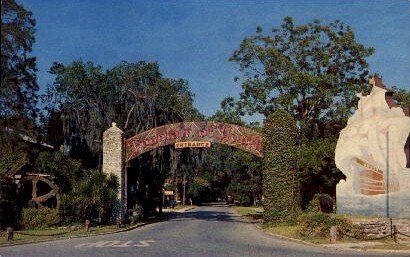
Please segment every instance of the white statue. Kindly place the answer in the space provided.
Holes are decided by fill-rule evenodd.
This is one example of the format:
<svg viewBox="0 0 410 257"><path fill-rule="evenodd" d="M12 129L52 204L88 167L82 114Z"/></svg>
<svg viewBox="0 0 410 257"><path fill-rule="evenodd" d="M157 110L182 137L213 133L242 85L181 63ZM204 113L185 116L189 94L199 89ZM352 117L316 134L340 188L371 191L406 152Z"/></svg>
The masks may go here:
<svg viewBox="0 0 410 257"><path fill-rule="evenodd" d="M370 95L365 96L361 94L356 95L359 97L358 108L353 116L349 118L347 125L340 133L335 152L335 165L346 175L346 181L342 180L337 186L337 198L347 201L356 195L362 203L369 201L369 206L373 205L372 200L382 202L387 191L393 195L405 195L403 199L410 199L410 169L406 168L407 160L404 149L410 130L410 117L406 116L402 108L394 106L391 92L381 83L381 79L376 77L371 80L372 88ZM339 201L338 205L344 206L344 203ZM405 200L405 204L410 204Z"/></svg>

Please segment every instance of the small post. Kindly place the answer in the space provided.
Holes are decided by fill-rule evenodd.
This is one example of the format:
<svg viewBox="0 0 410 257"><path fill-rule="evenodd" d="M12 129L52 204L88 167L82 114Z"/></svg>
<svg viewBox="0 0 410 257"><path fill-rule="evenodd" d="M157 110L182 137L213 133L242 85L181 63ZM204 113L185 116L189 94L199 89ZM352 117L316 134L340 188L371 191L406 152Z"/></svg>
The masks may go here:
<svg viewBox="0 0 410 257"><path fill-rule="evenodd" d="M338 231L337 226L332 226L330 229L330 242L332 243L336 243L336 242L338 238Z"/></svg>
<svg viewBox="0 0 410 257"><path fill-rule="evenodd" d="M393 225L393 239L396 244L398 242L397 237L397 226L395 225Z"/></svg>
<svg viewBox="0 0 410 257"><path fill-rule="evenodd" d="M122 216L118 217L118 222L117 220L118 228L120 228L122 227L122 217L120 217Z"/></svg>
<svg viewBox="0 0 410 257"><path fill-rule="evenodd" d="M85 222L85 227L87 232L89 232L90 223L91 223L89 219L86 219Z"/></svg>
<svg viewBox="0 0 410 257"><path fill-rule="evenodd" d="M12 241L14 236L13 228L11 227L7 227L6 231L7 235L7 241Z"/></svg>

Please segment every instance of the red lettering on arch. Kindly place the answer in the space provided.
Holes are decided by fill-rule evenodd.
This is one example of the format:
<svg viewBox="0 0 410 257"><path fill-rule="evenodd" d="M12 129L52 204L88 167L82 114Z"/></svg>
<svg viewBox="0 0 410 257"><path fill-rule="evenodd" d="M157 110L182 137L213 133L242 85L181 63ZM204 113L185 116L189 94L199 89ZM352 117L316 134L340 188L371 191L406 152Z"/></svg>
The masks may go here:
<svg viewBox="0 0 410 257"><path fill-rule="evenodd" d="M171 145L179 141L202 141L204 140L217 143L226 144L249 152L257 156L261 157L263 156L262 145L262 136L257 132L248 128L230 124L224 123L201 121L203 122L186 122L167 125L156 128L143 132L125 140L125 147L126 161L129 161L139 155L152 150L160 146Z"/></svg>

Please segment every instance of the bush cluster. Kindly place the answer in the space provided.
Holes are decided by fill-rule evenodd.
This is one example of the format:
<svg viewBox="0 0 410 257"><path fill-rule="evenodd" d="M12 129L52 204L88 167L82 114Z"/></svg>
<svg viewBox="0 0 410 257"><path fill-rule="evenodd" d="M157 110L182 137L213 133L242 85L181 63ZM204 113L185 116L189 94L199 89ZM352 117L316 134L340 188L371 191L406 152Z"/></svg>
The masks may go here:
<svg viewBox="0 0 410 257"><path fill-rule="evenodd" d="M315 194L309 204L306 211L309 212L313 212L317 213L321 212L326 213L334 213L335 211L334 206L335 202L333 198L330 195L326 194Z"/></svg>
<svg viewBox="0 0 410 257"><path fill-rule="evenodd" d="M331 226L338 226L339 237L341 237L345 234L356 234L359 232L357 227L351 221L346 218L341 216L334 213L325 213L323 212L333 210L333 202L330 196L326 194L316 194L311 201L308 206L308 207L304 213L298 217L298 223L297 230L298 234L304 237L329 237Z"/></svg>
<svg viewBox="0 0 410 257"><path fill-rule="evenodd" d="M46 207L44 208L37 209L27 208L23 208L22 214L21 225L24 229L45 228L55 226L59 224L60 220L59 213L57 209L51 209Z"/></svg>
<svg viewBox="0 0 410 257"><path fill-rule="evenodd" d="M91 220L93 223L104 224L115 222L112 218L117 199L117 194L119 185L118 182L118 178L112 175L108 176L105 174L98 171L92 171L89 175L82 178L82 181L78 182L73 186L73 190L67 194L64 194L61 199L60 212L63 223L82 222L87 219Z"/></svg>
<svg viewBox="0 0 410 257"><path fill-rule="evenodd" d="M298 221L297 231L301 236L306 237L329 237L330 233L330 228L337 225L340 236L346 233L354 231L355 229L354 225L347 219L339 216L335 214L319 213L308 212L299 216Z"/></svg>

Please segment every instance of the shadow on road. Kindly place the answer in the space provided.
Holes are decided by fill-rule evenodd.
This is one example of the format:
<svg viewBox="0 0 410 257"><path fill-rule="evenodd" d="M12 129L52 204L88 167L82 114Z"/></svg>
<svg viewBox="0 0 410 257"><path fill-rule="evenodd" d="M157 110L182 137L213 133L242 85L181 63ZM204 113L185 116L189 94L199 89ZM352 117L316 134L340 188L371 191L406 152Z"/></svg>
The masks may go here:
<svg viewBox="0 0 410 257"><path fill-rule="evenodd" d="M225 222L246 223L255 223L255 221L247 220L245 220L234 214L227 211L206 211L196 210L191 212L175 213L171 215L169 221L174 221L193 220L197 220ZM226 207L226 205L221 205L221 207ZM213 207L217 207L218 206L212 205Z"/></svg>

